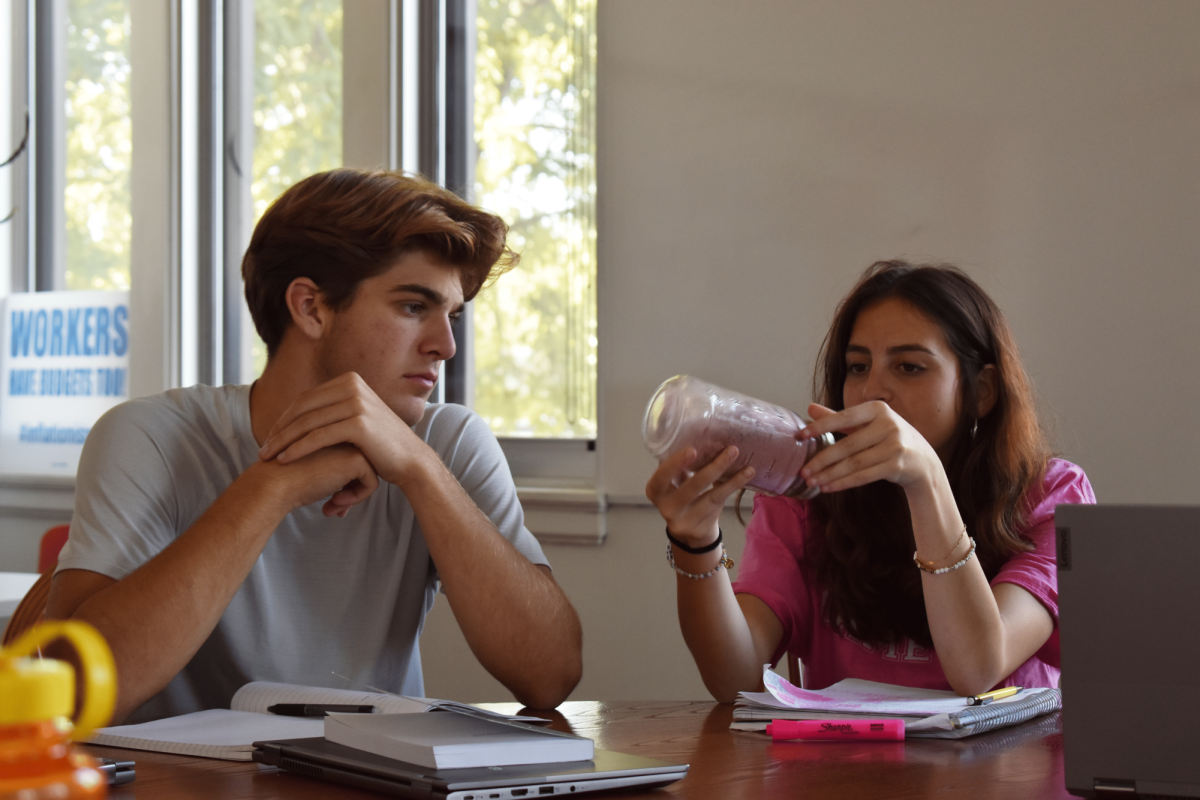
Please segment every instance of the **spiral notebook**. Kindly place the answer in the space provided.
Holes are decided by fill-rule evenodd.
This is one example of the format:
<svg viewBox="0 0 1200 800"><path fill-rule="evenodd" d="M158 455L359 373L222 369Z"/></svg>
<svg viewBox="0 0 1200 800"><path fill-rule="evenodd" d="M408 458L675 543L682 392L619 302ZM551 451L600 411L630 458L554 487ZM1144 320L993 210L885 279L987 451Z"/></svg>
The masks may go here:
<svg viewBox="0 0 1200 800"><path fill-rule="evenodd" d="M764 684L769 691L758 693L742 692L735 704L733 730L763 730L772 719L829 719L855 717L898 718L905 720L905 737L910 738L959 738L1020 723L1060 709L1062 704L1060 691L1056 689L1027 689L984 706L968 706L967 699L952 692L900 686L857 679L846 679L820 691L805 690L794 686L764 665Z"/></svg>

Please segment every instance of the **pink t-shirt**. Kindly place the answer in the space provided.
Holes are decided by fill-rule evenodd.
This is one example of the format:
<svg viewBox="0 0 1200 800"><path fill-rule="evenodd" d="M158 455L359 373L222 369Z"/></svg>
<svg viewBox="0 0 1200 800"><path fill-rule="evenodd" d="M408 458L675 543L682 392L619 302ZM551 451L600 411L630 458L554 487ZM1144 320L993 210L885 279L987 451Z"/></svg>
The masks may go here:
<svg viewBox="0 0 1200 800"><path fill-rule="evenodd" d="M904 637L886 646L869 646L834 630L820 617L822 591L808 581L803 565L805 537L810 533L809 504L792 498L759 496L756 500L734 591L754 595L768 605L783 625L783 637L772 661L778 661L786 651L795 654L804 665L805 688L820 689L849 677L915 687L950 689L935 652ZM1096 502L1092 488L1081 467L1055 458L1049 462L1041 491L1030 495L1031 507L1024 536L1036 549L1012 556L990 583L1013 583L1027 590L1045 606L1055 621L1055 630L1048 641L999 686L1057 687L1060 673L1057 583L1053 510L1060 503L1092 504Z"/></svg>

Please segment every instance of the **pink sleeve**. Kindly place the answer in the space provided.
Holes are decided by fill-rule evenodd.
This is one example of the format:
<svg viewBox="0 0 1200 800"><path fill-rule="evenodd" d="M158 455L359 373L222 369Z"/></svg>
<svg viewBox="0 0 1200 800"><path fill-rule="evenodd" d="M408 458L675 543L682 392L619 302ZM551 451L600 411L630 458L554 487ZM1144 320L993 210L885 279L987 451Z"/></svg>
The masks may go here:
<svg viewBox="0 0 1200 800"><path fill-rule="evenodd" d="M1058 607L1054 512L1059 503L1094 504L1096 500L1093 490L1083 470L1072 463L1053 458L1048 465L1041 493L1032 499L1027 526L1021 535L1034 545L1034 550L1014 555L1003 566L990 584L1011 583L1022 587L1041 602L1055 622L1055 631L1036 656L1047 663L1058 666Z"/></svg>
<svg viewBox="0 0 1200 800"><path fill-rule="evenodd" d="M805 641L812 622L812 606L801 566L805 536L807 532L807 504L790 498L759 496L755 498L753 515L746 532L746 544L733 587L735 593L752 595L763 601L778 618L783 628L781 640L771 661L776 664L788 648L804 656L797 648L789 648L794 641Z"/></svg>

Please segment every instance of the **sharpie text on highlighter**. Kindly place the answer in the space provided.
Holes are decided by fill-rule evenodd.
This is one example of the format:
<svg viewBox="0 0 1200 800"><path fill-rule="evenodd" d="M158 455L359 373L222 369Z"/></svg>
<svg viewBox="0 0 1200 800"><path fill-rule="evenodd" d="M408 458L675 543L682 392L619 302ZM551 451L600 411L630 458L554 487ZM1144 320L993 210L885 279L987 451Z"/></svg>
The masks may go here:
<svg viewBox="0 0 1200 800"><path fill-rule="evenodd" d="M899 719L827 720L774 720L767 726L766 731L775 741L790 740L827 741L862 741L867 740L898 741L904 739L904 721Z"/></svg>

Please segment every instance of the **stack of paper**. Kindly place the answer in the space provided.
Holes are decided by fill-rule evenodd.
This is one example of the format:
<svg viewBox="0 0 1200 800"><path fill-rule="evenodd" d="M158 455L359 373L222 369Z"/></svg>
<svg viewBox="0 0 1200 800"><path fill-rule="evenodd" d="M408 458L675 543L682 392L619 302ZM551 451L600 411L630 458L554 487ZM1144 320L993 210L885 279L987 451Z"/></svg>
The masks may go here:
<svg viewBox="0 0 1200 800"><path fill-rule="evenodd" d="M407 697L381 693L254 681L241 687L231 700L231 710L214 709L133 725L107 727L96 730L87 741L92 744L231 760L250 761L255 741L319 737L324 733L324 717L307 718L275 715L268 712L268 707L275 704L328 704L373 705L377 713L358 715L374 717L384 714L415 714L436 710L466 710L471 713L489 715L506 720L543 723L539 718L503 715L452 701Z"/></svg>
<svg viewBox="0 0 1200 800"><path fill-rule="evenodd" d="M820 691L809 691L794 686L766 666L764 670L764 684L769 691L760 693L741 692L736 703L732 728L739 730L763 730L771 719L828 719L856 717L895 717L905 720L905 737L957 738L1017 723L1061 708L1061 695L1058 689L1027 689L984 706L969 706L966 699L950 691L913 688L849 678Z"/></svg>
<svg viewBox="0 0 1200 800"><path fill-rule="evenodd" d="M319 737L323 734L323 718L288 717L221 709L213 709L134 725L100 728L87 740L90 744L238 761L251 761L254 741Z"/></svg>
<svg viewBox="0 0 1200 800"><path fill-rule="evenodd" d="M433 769L449 769L592 760L594 753L594 741L583 737L473 713L451 712L435 714L332 714L324 719L324 735L326 740L367 752Z"/></svg>

